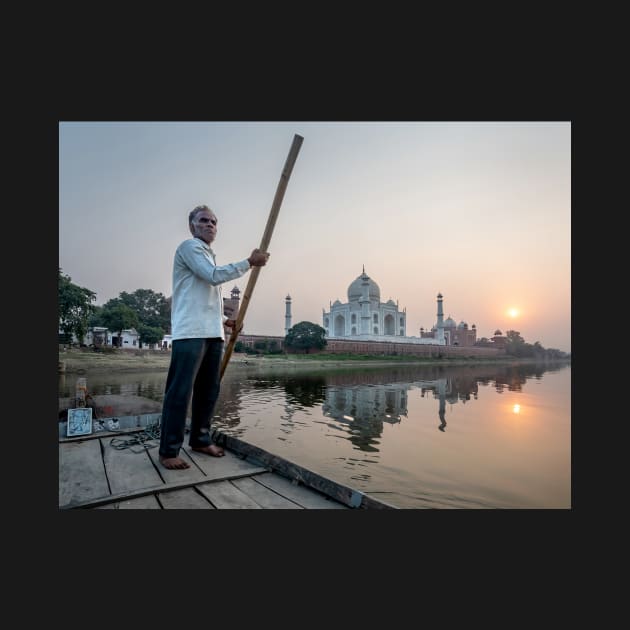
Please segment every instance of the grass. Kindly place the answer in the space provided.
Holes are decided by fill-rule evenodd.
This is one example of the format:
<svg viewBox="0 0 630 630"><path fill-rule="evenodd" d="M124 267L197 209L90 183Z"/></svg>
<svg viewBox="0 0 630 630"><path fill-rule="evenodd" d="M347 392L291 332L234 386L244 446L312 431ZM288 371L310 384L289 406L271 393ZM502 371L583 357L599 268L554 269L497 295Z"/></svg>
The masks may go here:
<svg viewBox="0 0 630 630"><path fill-rule="evenodd" d="M337 354L320 353L316 354L293 354L285 355L280 358L288 359L298 361L357 361L368 362L372 361L387 362L441 363L457 361L472 362L478 363L495 362L502 360L506 361L506 357L459 357L418 356L414 355L379 355L357 354ZM513 360L509 356L508 360Z"/></svg>
<svg viewBox="0 0 630 630"><path fill-rule="evenodd" d="M445 358L402 355L333 354L329 353L311 354L291 354L251 355L233 352L227 370L236 370L242 367L264 369L305 367L303 368L338 367L343 363L347 367L390 365L458 365L493 364L525 362L511 357L488 358L484 357L455 357ZM79 349L59 350L59 365L64 367L66 373L83 373L87 371L139 371L168 370L171 352L156 350L129 350L109 349L105 352L96 352L87 348Z"/></svg>

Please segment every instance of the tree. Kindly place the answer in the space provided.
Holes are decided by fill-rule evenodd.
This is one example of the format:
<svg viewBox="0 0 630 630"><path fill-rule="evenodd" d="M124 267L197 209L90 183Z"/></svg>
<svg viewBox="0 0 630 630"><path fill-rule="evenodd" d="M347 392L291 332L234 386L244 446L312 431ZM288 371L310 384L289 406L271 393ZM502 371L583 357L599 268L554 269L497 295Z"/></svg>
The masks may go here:
<svg viewBox="0 0 630 630"><path fill-rule="evenodd" d="M139 324L137 330L139 334L139 338L140 348L144 344L150 345L158 343L162 340L164 336L164 332L162 328L157 327L153 327L147 326L143 324Z"/></svg>
<svg viewBox="0 0 630 630"><path fill-rule="evenodd" d="M505 349L506 347L506 353L512 356L519 357L523 357L528 354L525 342L518 331L512 330L507 330L506 335L507 339Z"/></svg>
<svg viewBox="0 0 630 630"><path fill-rule="evenodd" d="M136 328L139 324L138 315L129 307L124 304L118 303L114 300L110 300L103 308L100 314L103 325L113 331L118 331L119 343L122 338L122 330L132 328Z"/></svg>
<svg viewBox="0 0 630 630"><path fill-rule="evenodd" d="M101 314L103 310L103 306L94 305L93 310L88 319L88 327L91 328L104 326Z"/></svg>
<svg viewBox="0 0 630 630"><path fill-rule="evenodd" d="M116 300L134 310L138 316L139 323L149 327L158 328L165 330L170 330L170 317L171 313L170 302L162 293L157 293L149 289L138 289L132 293L121 292Z"/></svg>
<svg viewBox="0 0 630 630"><path fill-rule="evenodd" d="M285 347L297 350L304 350L304 353L308 353L312 349L323 349L327 344L325 337L325 329L319 325L306 321L302 321L290 328L285 338Z"/></svg>
<svg viewBox="0 0 630 630"><path fill-rule="evenodd" d="M81 344L87 332L89 316L95 311L95 306L90 303L96 299L96 294L92 291L72 283L70 276L63 274L61 268L58 268L58 303L59 329L71 339L73 334Z"/></svg>
<svg viewBox="0 0 630 630"><path fill-rule="evenodd" d="M326 383L325 377L317 376L301 376L298 378L288 378L284 385L288 402L293 403L307 407L312 407L325 401Z"/></svg>

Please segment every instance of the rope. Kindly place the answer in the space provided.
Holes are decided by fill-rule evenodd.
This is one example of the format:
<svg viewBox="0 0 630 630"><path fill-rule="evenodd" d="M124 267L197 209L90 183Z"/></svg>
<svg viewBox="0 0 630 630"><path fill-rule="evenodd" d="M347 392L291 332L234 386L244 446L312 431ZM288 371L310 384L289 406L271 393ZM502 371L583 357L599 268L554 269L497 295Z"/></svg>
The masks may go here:
<svg viewBox="0 0 630 630"><path fill-rule="evenodd" d="M117 438L115 437L110 440L110 446L117 450L131 449L135 453L144 452L149 449L157 446L157 444L146 444L147 441L161 438L160 437L160 422L155 423L147 426L142 432L138 433L127 439ZM140 446L140 448L134 450L133 446Z"/></svg>

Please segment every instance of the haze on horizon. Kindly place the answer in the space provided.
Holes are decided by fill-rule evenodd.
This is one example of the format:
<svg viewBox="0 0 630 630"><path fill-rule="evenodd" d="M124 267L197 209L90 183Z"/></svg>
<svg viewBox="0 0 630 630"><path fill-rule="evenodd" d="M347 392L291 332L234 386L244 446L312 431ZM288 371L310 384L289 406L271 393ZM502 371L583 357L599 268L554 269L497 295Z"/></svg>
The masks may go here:
<svg viewBox="0 0 630 630"><path fill-rule="evenodd" d="M243 259L260 243L285 161L295 133L304 138L271 238L269 263L260 273L245 319L244 334L284 335L285 296L292 297L292 325L305 320L322 325L322 311L337 299L346 303L348 285L364 270L379 286L383 303L391 298L407 311L407 336L418 336L420 327L429 329L436 323L436 294L443 293L444 316L476 325L478 338L493 336L495 330L518 330L527 343L539 342L545 347L571 352L571 121L537 122L79 122L59 122L59 267L78 285L96 292L98 306L126 291L150 289L170 297L173 251L188 237L187 214L195 205L208 204L219 218L218 236L213 245L219 265ZM250 274L223 286L225 298L236 285L243 294Z"/></svg>

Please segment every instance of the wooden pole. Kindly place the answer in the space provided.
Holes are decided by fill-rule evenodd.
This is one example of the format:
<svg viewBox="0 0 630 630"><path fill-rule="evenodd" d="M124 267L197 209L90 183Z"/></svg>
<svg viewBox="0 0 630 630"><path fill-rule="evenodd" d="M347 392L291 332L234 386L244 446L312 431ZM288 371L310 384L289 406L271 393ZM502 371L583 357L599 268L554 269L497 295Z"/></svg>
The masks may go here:
<svg viewBox="0 0 630 630"><path fill-rule="evenodd" d="M293 141L280 178L259 249L263 251L267 251L289 179L303 141L303 137L295 134ZM232 332L223 356L220 374L220 378L222 379L231 356L250 301L261 267L255 266L251 271L238 313L235 326Z"/></svg>

